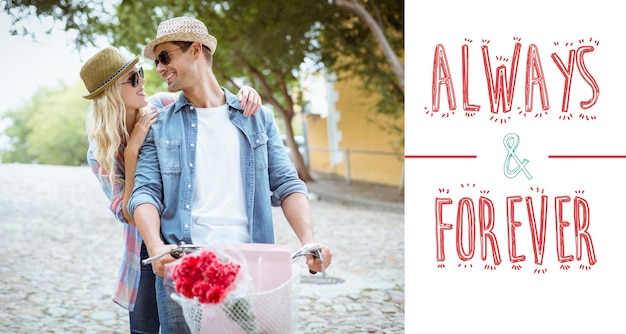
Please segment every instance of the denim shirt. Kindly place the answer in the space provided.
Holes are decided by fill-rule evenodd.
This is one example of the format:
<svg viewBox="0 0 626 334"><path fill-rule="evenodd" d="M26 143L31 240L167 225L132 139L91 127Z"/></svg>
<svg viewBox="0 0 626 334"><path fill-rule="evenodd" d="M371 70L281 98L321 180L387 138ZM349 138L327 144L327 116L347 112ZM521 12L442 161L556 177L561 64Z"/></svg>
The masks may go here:
<svg viewBox="0 0 626 334"><path fill-rule="evenodd" d="M135 184L128 206L129 212L132 216L139 205L147 203L154 205L161 215L161 235L167 244L191 243L192 215L192 202L194 187L197 134L197 118L196 109L181 92L179 99L174 103L161 110L158 121L153 124L141 149L136 167ZM264 107L252 117L245 117L236 96L224 88L230 121L239 129L239 138L242 175L233 175L233 177L242 177L244 182L246 207L251 243L274 243L274 235L272 217L272 206L278 207L284 198L295 192L308 194L306 185L298 176L296 171L284 148L272 111Z"/></svg>

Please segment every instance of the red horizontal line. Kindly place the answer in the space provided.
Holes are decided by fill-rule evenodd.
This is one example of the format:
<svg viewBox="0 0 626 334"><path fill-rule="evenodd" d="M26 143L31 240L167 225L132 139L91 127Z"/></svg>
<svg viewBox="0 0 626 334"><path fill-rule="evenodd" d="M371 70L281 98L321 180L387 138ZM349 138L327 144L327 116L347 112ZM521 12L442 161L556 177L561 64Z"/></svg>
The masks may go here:
<svg viewBox="0 0 626 334"><path fill-rule="evenodd" d="M409 158L428 159L449 158L462 158L460 159L467 158L477 158L477 156L475 155L405 155L405 158Z"/></svg>
<svg viewBox="0 0 626 334"><path fill-rule="evenodd" d="M626 158L626 155L549 155L548 158L573 158L571 159L582 158L593 159L598 158L602 159L603 158L615 158L619 159Z"/></svg>

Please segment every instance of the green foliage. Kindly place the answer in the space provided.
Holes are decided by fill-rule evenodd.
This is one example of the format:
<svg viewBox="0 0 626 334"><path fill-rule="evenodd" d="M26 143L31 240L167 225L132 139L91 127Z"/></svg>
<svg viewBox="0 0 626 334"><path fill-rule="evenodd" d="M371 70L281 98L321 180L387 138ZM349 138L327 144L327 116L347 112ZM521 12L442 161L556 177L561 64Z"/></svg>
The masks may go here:
<svg viewBox="0 0 626 334"><path fill-rule="evenodd" d="M51 29L46 32L51 33L54 23L62 23L65 31L72 31L78 33L75 43L79 48L86 45L93 45L94 35L99 34L106 35L106 30L100 28L106 25L107 19L111 16L106 7L110 7L110 1L102 0L74 0L70 1L62 0L11 0L4 2L0 2L0 9L7 13L11 18L12 22L12 26L9 32L13 35L31 35L34 39L36 38L27 26L30 19L36 17L42 25L49 24ZM44 19L50 19L47 23Z"/></svg>
<svg viewBox="0 0 626 334"><path fill-rule="evenodd" d="M285 1L263 0L233 0L219 1L197 0L148 0L144 1L122 0L117 4L104 0L36 0L14 0L0 3L0 8L12 17L12 33L27 35L29 31L23 22L30 17L49 18L64 24L64 30L77 33L75 41L78 48L90 44L99 36L105 36L112 45L127 46L132 53L141 55L145 45L154 37L158 23L168 18L181 15L195 16L208 24L211 33L218 37L218 50L215 56L217 65L214 69L221 83L235 92L242 83L250 84L260 92L264 100L289 116L292 102L291 94L298 91L297 72L305 56L311 58L318 65L339 73L339 79L348 76L357 76L362 79L364 89L378 91L383 97L378 106L378 112L391 115L401 115L404 109L404 91L398 87L380 49L367 26L353 14L342 11L326 0L297 0ZM403 57L404 43L404 0L381 1L358 0L376 20L399 57ZM149 80L148 91L161 89L161 82Z"/></svg>
<svg viewBox="0 0 626 334"><path fill-rule="evenodd" d="M32 131L27 125L29 117L28 108L19 108L7 111L2 116L3 119L11 120L12 125L5 129L4 134L10 139L9 144L11 148L0 152L0 161L7 162L29 163L35 160L35 157L30 155L27 153L29 144L27 139Z"/></svg>
<svg viewBox="0 0 626 334"><path fill-rule="evenodd" d="M236 92L242 84L249 84L256 88L266 102L271 104L290 119L292 111L292 94L298 89L297 72L305 57L313 55L320 50L313 48L315 35L311 31L324 9L330 6L325 2L315 2L300 0L285 2L242 0L225 1L122 1L117 10L117 18L125 24L116 29L115 43L121 45L131 45L131 52L141 54L145 45L155 37L158 23L172 17L186 15L195 17L206 23L210 32L217 37L218 43L214 59L214 70L221 84Z"/></svg>
<svg viewBox="0 0 626 334"><path fill-rule="evenodd" d="M325 1L294 0L285 2L250 0L212 1L200 0L175 1L122 1L117 9L117 17L123 24L116 28L115 45L130 45L133 53L142 54L144 46L155 37L158 23L176 16L193 16L206 23L210 33L216 37L218 42L213 59L213 70L219 82L234 93L244 84L250 85L258 91L266 105L272 105L273 109L283 121L284 134L289 138L293 137L292 121L295 113L295 106L303 104L299 94L301 90L298 75L299 68L306 57L314 57L319 53L315 41L317 35L314 31L319 28L318 19L331 6ZM305 180L311 179L301 157L296 157L295 164L301 178Z"/></svg>
<svg viewBox="0 0 626 334"><path fill-rule="evenodd" d="M382 97L377 106L377 112L398 117L404 112L404 94L370 29L354 14L342 11L328 0L294 0L286 1L264 0L148 0L142 1L122 0L117 4L104 0L43 0L15 0L0 3L0 8L12 17L12 33L25 35L29 33L22 21L31 17L50 18L65 25L65 30L75 32L77 48L90 44L97 38L105 37L111 45L126 46L131 53L142 55L144 46L155 37L158 23L175 16L188 15L204 21L218 40L213 69L221 84L235 93L242 84L252 85L260 93L265 104L271 104L285 123L286 135L291 135L295 105L301 105L298 73L305 58L311 59L318 67L338 73L338 79L357 76L361 81L363 90L378 92ZM3 152L3 161L22 159L49 161L68 152L55 152L40 135L47 131L54 131L64 124L43 126L44 116L36 117L20 109L9 113L14 123L7 133L12 139L13 152ZM373 0L356 0L364 6L382 29L392 48L400 58L404 58L404 0L377 1ZM165 89L162 79L155 74L150 63L146 63L146 93L151 94ZM69 136L57 147L74 146L75 132L69 130L55 137ZM68 124L72 124L74 112L55 110L54 115ZM53 110L52 105L57 106L69 101L51 100L46 110Z"/></svg>
<svg viewBox="0 0 626 334"><path fill-rule="evenodd" d="M362 79L362 88L368 92L377 91L382 97L377 106L377 112L397 117L403 114L404 108L404 96L403 89L398 86L394 76L378 44L369 28L352 13L335 10L329 13L325 19L325 26L320 37L322 60L326 68L338 74L338 80L349 77L357 76ZM404 54L404 0L379 1L363 0L361 2L376 20L377 24L382 28L388 41L398 57L402 58Z"/></svg>
<svg viewBox="0 0 626 334"><path fill-rule="evenodd" d="M35 162L44 164L67 165L80 165L86 163L86 152L88 147L85 129L85 118L90 102L80 97L84 92L84 87L81 82L73 87L62 85L54 89L41 88L35 93L31 100L18 107L3 114L2 118L10 120L11 124L4 133L10 138L10 147L0 152L2 161L26 163Z"/></svg>

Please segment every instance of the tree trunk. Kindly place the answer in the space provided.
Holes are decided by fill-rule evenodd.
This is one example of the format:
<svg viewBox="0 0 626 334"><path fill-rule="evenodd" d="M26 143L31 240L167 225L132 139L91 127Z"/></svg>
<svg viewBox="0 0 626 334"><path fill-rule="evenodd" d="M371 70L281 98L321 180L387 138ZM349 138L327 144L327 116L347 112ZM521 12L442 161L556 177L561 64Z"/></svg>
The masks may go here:
<svg viewBox="0 0 626 334"><path fill-rule="evenodd" d="M294 139L293 128L292 130L291 122L293 117L291 117L281 112L285 124L286 134L285 132L287 146L290 148L292 161L298 173L299 178L305 182L314 181L304 160L300 152L297 144Z"/></svg>
<svg viewBox="0 0 626 334"><path fill-rule="evenodd" d="M260 93L265 103L273 105L280 114L284 123L286 142L292 153L292 161L297 171L299 178L305 182L314 181L295 142L292 124L292 120L295 113L293 103L285 82L283 79L287 76L276 69L274 72L275 76L281 80L280 85L280 92L287 102L287 106L283 106L278 102L263 75L254 67L250 63L245 63L246 67L250 71L252 75L258 79L261 85L263 93Z"/></svg>
<svg viewBox="0 0 626 334"><path fill-rule="evenodd" d="M396 81L404 93L404 67L398 58L395 54L381 28L376 22L376 21L363 5L355 0L333 0L333 4L340 8L350 12L359 17L369 28L378 42L387 60L393 71L396 78Z"/></svg>
<svg viewBox="0 0 626 334"><path fill-rule="evenodd" d="M244 63L247 69L249 70L253 77L257 78L261 86L261 90L259 93L262 97L265 103L271 104L279 112L284 123L286 142L292 153L292 161L297 171L299 178L305 182L314 181L295 142L292 125L292 121L294 114L294 105L284 80L286 75L277 70L273 71L276 77L280 79L280 92L275 94L282 94L286 101L287 106L282 106L275 97L273 92L265 78L256 68L249 63Z"/></svg>

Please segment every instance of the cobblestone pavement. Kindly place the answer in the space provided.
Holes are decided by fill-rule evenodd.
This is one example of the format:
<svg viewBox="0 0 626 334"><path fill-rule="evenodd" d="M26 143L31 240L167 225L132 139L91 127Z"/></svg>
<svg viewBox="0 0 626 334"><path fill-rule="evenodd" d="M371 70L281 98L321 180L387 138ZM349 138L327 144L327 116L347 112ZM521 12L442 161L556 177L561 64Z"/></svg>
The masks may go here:
<svg viewBox="0 0 626 334"><path fill-rule="evenodd" d="M122 226L114 221L107 209L107 201L87 167L0 164L0 234L5 239L0 255L0 333L128 333L127 312L110 300L121 254ZM383 188L341 184L325 177L309 187L319 199L311 201L318 241L330 245L333 251L333 262L328 271L329 279L323 282L319 275L308 275L303 261L299 261L303 279L299 286L299 320L296 333L404 333L404 216L396 188L385 189L390 195L379 199ZM290 245L295 252L298 242L279 210L274 210L277 242ZM329 195L336 192L333 185L347 193L354 191L346 201ZM392 202L380 206L372 203Z"/></svg>

